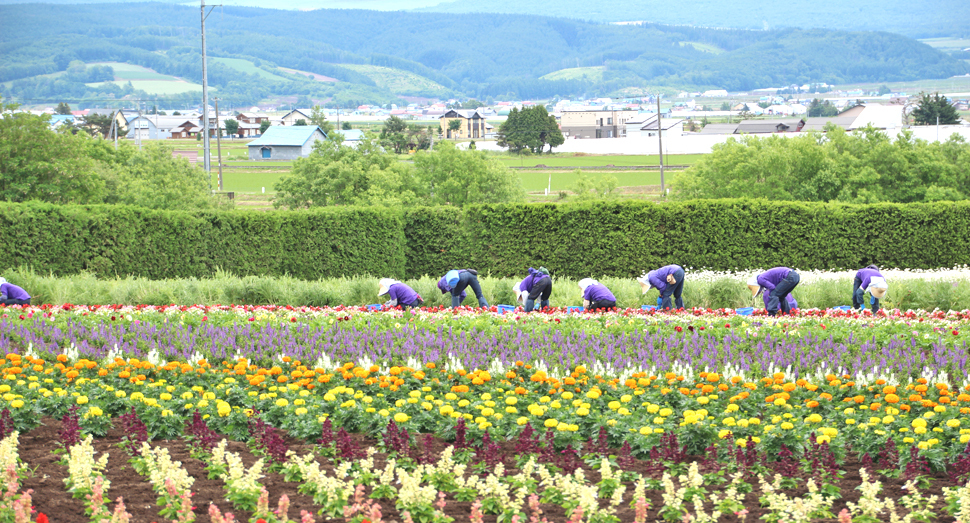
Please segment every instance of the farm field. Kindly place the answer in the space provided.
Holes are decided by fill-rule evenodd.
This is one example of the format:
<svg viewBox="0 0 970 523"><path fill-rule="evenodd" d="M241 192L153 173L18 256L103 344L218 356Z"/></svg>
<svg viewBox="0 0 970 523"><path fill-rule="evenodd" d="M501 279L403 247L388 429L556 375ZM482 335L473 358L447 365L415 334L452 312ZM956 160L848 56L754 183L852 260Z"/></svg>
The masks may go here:
<svg viewBox="0 0 970 523"><path fill-rule="evenodd" d="M573 171L545 170L539 171L522 170L517 172L522 180L523 186L527 192L542 192L549 186L551 175L551 192L568 191L576 182L580 175ZM658 186L659 192L660 178L659 171L608 171L583 169L582 174L592 178L595 184L602 178L608 175L616 178L620 187ZM668 183L672 180L673 172L666 172L666 182Z"/></svg>
<svg viewBox="0 0 970 523"><path fill-rule="evenodd" d="M970 91L970 77L954 77L956 78L922 80L902 82L887 82L878 84L866 83L839 85L838 88L843 90L856 89L861 89L869 91L877 91L881 85L886 85L894 92L904 92L910 95L915 95L921 92L939 92L943 93L958 92L965 93Z"/></svg>
<svg viewBox="0 0 970 523"><path fill-rule="evenodd" d="M563 69L549 73L541 77L541 79L548 80L579 80L586 79L592 82L597 82L602 81L604 71L606 70L606 66L592 66L590 67L580 67Z"/></svg>
<svg viewBox="0 0 970 523"><path fill-rule="evenodd" d="M134 88L145 91L146 93L164 95L198 91L202 91L202 85L178 79L173 78L170 80L117 80L110 82L118 85L123 86L130 82ZM84 84L90 87L97 87L106 82ZM217 89L210 86L211 92Z"/></svg>
<svg viewBox="0 0 970 523"><path fill-rule="evenodd" d="M283 82L288 80L281 76L273 74L256 66L253 62L243 59L225 58L211 57L209 60L226 66L238 71L248 74L254 74L259 76L264 79L271 81L278 81Z"/></svg>
<svg viewBox="0 0 970 523"><path fill-rule="evenodd" d="M957 51L970 48L970 38L930 38L926 39L920 39L921 42L941 50L948 52Z"/></svg>
<svg viewBox="0 0 970 523"><path fill-rule="evenodd" d="M638 309L596 314L428 308L412 313L345 307L74 305L4 308L0 329L4 384L1 456L7 475L4 500L12 510L30 488L30 504L53 523L89 521L83 510L119 511L119 495L132 521L218 521L226 511L245 521L335 521L339 520L510 521L541 513L555 521L746 520L831 521L860 518L878 522L913 514L933 522L962 518L970 495L970 385L967 381L967 312L886 311L879 314L810 309L787 317L744 316L731 309L696 309L664 314Z"/></svg>
<svg viewBox="0 0 970 523"><path fill-rule="evenodd" d="M541 164L550 167L604 167L613 166L622 167L645 166L659 166L659 155L585 155L581 156L567 155L517 156L503 156L498 157L500 161L511 167L534 167ZM704 155L664 155L664 165L691 165L700 159Z"/></svg>
<svg viewBox="0 0 970 523"><path fill-rule="evenodd" d="M264 187L267 193L275 193L273 186L287 170L261 169L252 171L236 169L223 169L223 190L228 191L251 193L261 193ZM213 167L213 172L217 169Z"/></svg>
<svg viewBox="0 0 970 523"><path fill-rule="evenodd" d="M386 88L395 93L408 93L415 92L444 94L448 92L447 88L429 79L410 72L381 66L354 64L339 64L340 67L353 70L369 77L380 87Z"/></svg>

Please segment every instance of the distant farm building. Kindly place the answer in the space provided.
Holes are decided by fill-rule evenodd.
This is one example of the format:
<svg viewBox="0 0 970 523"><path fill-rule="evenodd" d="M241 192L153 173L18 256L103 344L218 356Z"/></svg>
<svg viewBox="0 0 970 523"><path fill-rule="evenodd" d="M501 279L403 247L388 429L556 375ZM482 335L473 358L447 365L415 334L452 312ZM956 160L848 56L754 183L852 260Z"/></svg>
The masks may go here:
<svg viewBox="0 0 970 523"><path fill-rule="evenodd" d="M249 160L292 160L309 156L316 141L325 140L326 136L318 126L270 126L263 135L248 144Z"/></svg>

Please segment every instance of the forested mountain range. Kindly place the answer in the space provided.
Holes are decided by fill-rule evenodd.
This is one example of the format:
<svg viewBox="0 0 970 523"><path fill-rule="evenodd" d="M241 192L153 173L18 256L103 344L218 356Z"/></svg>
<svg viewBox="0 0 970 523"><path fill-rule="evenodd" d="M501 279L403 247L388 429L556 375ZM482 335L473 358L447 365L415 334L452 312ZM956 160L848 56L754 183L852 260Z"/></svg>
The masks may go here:
<svg viewBox="0 0 970 523"><path fill-rule="evenodd" d="M968 73L968 64L911 39L890 33L817 30L728 30L652 24L624 26L528 15L415 13L354 10L320 10L305 12L229 6L217 9L207 20L208 53L214 57L244 58L256 65L249 73L210 61L209 81L224 98L243 105L280 95L297 95L311 99L332 99L343 104L393 101L401 95L538 98L556 96L603 95L631 88L721 88L731 90L810 83L880 82L945 77ZM115 84L92 85L71 81L64 72L72 62L128 62L198 83L201 78L198 8L162 3L56 5L21 4L0 6L0 83L0 93L7 97L120 96L131 92ZM361 65L387 67L430 80L435 92L408 92L388 86L361 72ZM602 67L596 78L561 74L558 81L539 78L566 68ZM336 83L317 82L279 70L279 66L339 79Z"/></svg>
<svg viewBox="0 0 970 523"><path fill-rule="evenodd" d="M617 2L590 2L586 0L533 0L529 2L512 0L219 0L221 4L227 5L299 10L316 9L418 10L432 12L525 14L551 16L601 22L617 22L639 20L667 24L753 29L822 28L855 31L888 31L917 38L938 37L970 37L970 17L963 16L967 3L963 0L854 0L850 2L839 0L793 0L786 2L766 0L682 0L672 4L664 0L624 0ZM53 4L99 3L104 0L47 0ZM20 4L23 0L0 0L0 4ZM191 5L183 0L163 0L167 3Z"/></svg>
<svg viewBox="0 0 970 523"><path fill-rule="evenodd" d="M673 3L666 0L625 0L621 2L591 2L587 0L534 0L527 2L516 0L454 0L418 9L425 11L460 13L484 12L563 16L593 21L612 22L642 20L666 24L757 29L818 28L845 30L887 31L918 38L943 36L970 37L970 17L956 14L966 12L966 0L794 0L783 2L771 0L683 0Z"/></svg>

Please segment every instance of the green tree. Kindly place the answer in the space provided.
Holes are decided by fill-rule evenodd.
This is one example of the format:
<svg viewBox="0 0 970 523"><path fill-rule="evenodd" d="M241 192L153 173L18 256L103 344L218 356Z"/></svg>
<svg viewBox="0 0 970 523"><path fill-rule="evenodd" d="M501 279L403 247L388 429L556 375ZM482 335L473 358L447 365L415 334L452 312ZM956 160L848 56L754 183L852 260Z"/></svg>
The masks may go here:
<svg viewBox="0 0 970 523"><path fill-rule="evenodd" d="M458 137L458 132L462 126L462 121L459 119L453 119L448 121L448 130L452 132L452 136L456 141Z"/></svg>
<svg viewBox="0 0 970 523"><path fill-rule="evenodd" d="M393 149L395 153L400 154L408 147L408 126L404 120L392 114L385 122L380 134L380 143L384 146Z"/></svg>
<svg viewBox="0 0 970 523"><path fill-rule="evenodd" d="M941 125L954 125L959 123L960 119L955 107L951 105L946 97L937 92L932 95L925 93L921 93L918 105L911 113L915 125L935 125L938 123Z"/></svg>
<svg viewBox="0 0 970 523"><path fill-rule="evenodd" d="M535 154L542 153L548 143L551 152L553 148L563 144L565 140L553 115L549 115L545 107L541 105L519 111L515 107L511 110L507 119L500 127L497 136L497 142L499 146L506 147L513 153L519 153L526 149Z"/></svg>
<svg viewBox="0 0 970 523"><path fill-rule="evenodd" d="M66 103L62 102L57 105L55 110L55 114L60 115L71 115L71 107Z"/></svg>
<svg viewBox="0 0 970 523"><path fill-rule="evenodd" d="M416 201L415 185L412 167L397 161L396 156L383 148L374 138L366 136L354 147L343 145L343 135L334 131L326 140L316 142L312 153L306 158L296 159L289 174L284 175L274 186L277 192L273 206L293 209L337 205L369 204L396 205L410 204Z"/></svg>
<svg viewBox="0 0 970 523"><path fill-rule="evenodd" d="M260 134L264 134L266 131L271 125L270 121L268 120L263 120L260 124L259 130Z"/></svg>
<svg viewBox="0 0 970 523"><path fill-rule="evenodd" d="M349 122L345 121L342 124L341 129L344 130L351 130L352 128L351 124Z"/></svg>
<svg viewBox="0 0 970 523"><path fill-rule="evenodd" d="M227 119L223 122L223 126L225 130L227 135L237 135L239 131L239 124L238 120L233 119L229 118L231 119Z"/></svg>
<svg viewBox="0 0 970 523"><path fill-rule="evenodd" d="M452 205L461 206L478 203L499 203L523 201L526 195L521 183L521 178L500 162L486 156L484 152L475 150L465 151L460 150L451 142L438 142L432 151L418 151L413 159L418 181L422 191L421 195L427 203L434 205Z"/></svg>
<svg viewBox="0 0 970 523"><path fill-rule="evenodd" d="M618 179L614 176L608 174L600 177L598 181L591 176L584 174L581 170L577 169L574 173L578 175L576 181L569 189L575 194L578 201L583 201L612 198L616 195L614 192L618 184Z"/></svg>
<svg viewBox="0 0 970 523"><path fill-rule="evenodd" d="M0 102L0 112L7 113L0 120L0 201L18 202L37 200L54 203L101 203L106 195L106 186L99 164L88 155L89 138L85 133L72 134L68 132L61 133L50 130L48 116L36 116L26 112L12 112L17 106Z"/></svg>
<svg viewBox="0 0 970 523"><path fill-rule="evenodd" d="M808 108L808 117L832 117L840 113L837 108L828 100L823 101L817 98L813 99Z"/></svg>
<svg viewBox="0 0 970 523"><path fill-rule="evenodd" d="M770 137L766 138L748 137L716 145L713 152L673 180L674 198L681 199L754 197L777 200L834 201L857 203L896 202L902 203L961 199L970 193L970 146L956 134L943 144L913 139L912 133L905 131L892 140L881 130L867 127L850 134L840 127L831 124L825 127L825 134L809 133L793 138Z"/></svg>
<svg viewBox="0 0 970 523"><path fill-rule="evenodd" d="M328 120L327 120L324 108L319 105L314 105L311 110L310 123L319 127L323 131L325 135L329 135L334 129L334 125Z"/></svg>
<svg viewBox="0 0 970 523"><path fill-rule="evenodd" d="M111 130L114 120L114 114L103 115L101 114L93 114L82 117L82 126L92 134L96 136L107 137Z"/></svg>
<svg viewBox="0 0 970 523"><path fill-rule="evenodd" d="M307 126L307 123L305 119L299 119L293 124L296 126Z"/></svg>
<svg viewBox="0 0 970 523"><path fill-rule="evenodd" d="M158 143L149 143L140 151L132 151L124 157L118 158L117 171L117 189L116 202L156 209L183 210L193 210L211 208L219 206L232 206L227 200L220 199L210 194L208 177L202 169L189 163L187 159L173 157L171 151Z"/></svg>

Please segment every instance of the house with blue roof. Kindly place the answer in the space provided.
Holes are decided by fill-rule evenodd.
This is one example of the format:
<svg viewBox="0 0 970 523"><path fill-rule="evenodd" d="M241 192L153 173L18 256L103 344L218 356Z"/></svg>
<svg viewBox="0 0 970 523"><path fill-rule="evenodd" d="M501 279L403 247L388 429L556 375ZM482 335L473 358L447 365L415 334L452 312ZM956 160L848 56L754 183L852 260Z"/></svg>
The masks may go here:
<svg viewBox="0 0 970 523"><path fill-rule="evenodd" d="M326 140L326 134L317 126L271 126L258 138L248 144L249 160L291 160L308 157L312 150L314 143L318 140Z"/></svg>

